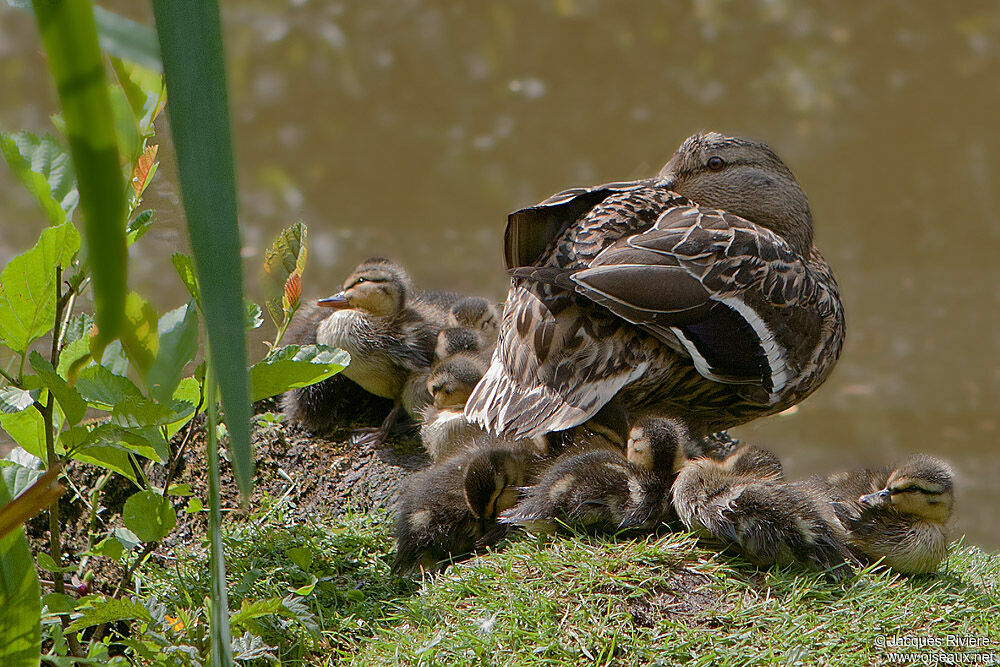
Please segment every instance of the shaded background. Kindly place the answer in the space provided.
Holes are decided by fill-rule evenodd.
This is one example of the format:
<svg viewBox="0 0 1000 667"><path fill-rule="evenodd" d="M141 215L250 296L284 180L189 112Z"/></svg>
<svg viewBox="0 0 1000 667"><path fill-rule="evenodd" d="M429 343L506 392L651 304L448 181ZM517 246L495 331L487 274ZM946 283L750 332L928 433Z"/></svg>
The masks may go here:
<svg viewBox="0 0 1000 667"><path fill-rule="evenodd" d="M820 246L840 280L848 318L848 342L833 377L797 410L734 430L735 435L777 451L792 478L888 461L918 450L938 454L954 463L958 476L957 528L973 543L1000 548L1000 461L996 458L1000 391L1000 218L998 206L1000 4L915 1L797 3L783 0L648 3L575 0L492 3L450 3L415 0L236 2L223 2L248 283L255 294L263 251L279 229L301 218L310 226L306 295L331 294L355 264L376 253L406 264L422 287L457 288L502 299L506 289L500 251L505 214L564 188L651 175L693 131L708 129L765 138L792 167L810 198ZM53 131L48 117L57 107L31 17L3 7L0 20L0 128ZM132 251L131 284L163 311L186 301L168 257L186 246L166 117L158 123L161 169L144 203L157 210L155 227ZM6 168L0 168L0 264L32 245L44 224L43 215ZM119 2L104 6L151 25L147 4ZM265 348L255 340L250 356L260 357Z"/></svg>

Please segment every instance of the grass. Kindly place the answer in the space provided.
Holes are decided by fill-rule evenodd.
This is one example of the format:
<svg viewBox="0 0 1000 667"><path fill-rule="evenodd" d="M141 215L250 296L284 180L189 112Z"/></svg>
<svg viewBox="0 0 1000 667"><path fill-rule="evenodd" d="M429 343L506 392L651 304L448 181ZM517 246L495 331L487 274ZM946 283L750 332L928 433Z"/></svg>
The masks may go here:
<svg viewBox="0 0 1000 667"><path fill-rule="evenodd" d="M958 544L937 575L909 578L870 568L848 583L835 584L820 576L784 570L759 571L738 559L701 548L691 536L679 532L641 539L515 536L500 550L449 568L444 574L417 581L394 579L388 571L392 553L389 516L355 514L336 520L303 516L285 502L269 501L251 518L228 525L226 543L233 610L264 599L294 599L293 613L263 615L244 626L263 638L283 664L507 664L530 665L581 664L749 665L758 664L908 664L911 660L893 660L889 651L972 652L960 647L884 648L881 638L910 637L1000 637L1000 557ZM206 555L193 551L168 570L147 571L147 590L171 610L191 607L210 590ZM1000 652L996 644L974 650Z"/></svg>

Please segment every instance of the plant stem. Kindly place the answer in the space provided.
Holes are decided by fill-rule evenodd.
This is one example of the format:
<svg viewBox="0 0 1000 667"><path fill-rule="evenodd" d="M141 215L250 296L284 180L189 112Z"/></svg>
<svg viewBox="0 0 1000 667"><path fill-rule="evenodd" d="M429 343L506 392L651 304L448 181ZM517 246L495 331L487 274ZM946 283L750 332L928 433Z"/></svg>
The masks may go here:
<svg viewBox="0 0 1000 667"><path fill-rule="evenodd" d="M209 354L206 373L207 393L206 405L208 418L207 431L207 450L209 470L209 518L210 554L212 582L211 609L211 664L221 666L233 664L229 620L225 565L221 533L221 521L219 483L218 443L216 437L217 413L218 409L215 373L211 357Z"/></svg>

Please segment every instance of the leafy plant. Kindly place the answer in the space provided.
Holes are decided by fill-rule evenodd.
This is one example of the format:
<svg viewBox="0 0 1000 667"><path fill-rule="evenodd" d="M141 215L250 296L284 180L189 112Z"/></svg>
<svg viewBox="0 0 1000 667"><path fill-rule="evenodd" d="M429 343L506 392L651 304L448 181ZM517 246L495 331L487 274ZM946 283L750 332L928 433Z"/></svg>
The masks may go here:
<svg viewBox="0 0 1000 667"><path fill-rule="evenodd" d="M205 104L203 90L225 91L217 6L199 5L207 32L190 31L190 17L167 3L155 3L167 79L173 87L170 106L194 256L174 255L173 264L192 299L161 316L142 295L127 290L126 248L139 240L153 223L153 211L141 209L143 194L158 170L154 123L167 102L163 76L149 66L160 63L147 29L128 30L129 22L101 10L96 17L89 0L37 1L33 4L64 112L52 120L70 148L55 136L0 132L0 151L14 174L37 200L49 225L32 248L12 259L0 274L0 342L14 366L0 371L0 427L48 471L44 473L23 460L0 465L0 630L16 640L0 650L3 664L37 663L41 645L39 624L46 626L45 645L52 661L65 654L101 662L109 660L106 637L110 624L128 620L158 639L170 623L153 601L125 599L134 575L177 523L174 499L191 494L173 483L180 463L198 428L197 413L207 413L213 586L209 602L212 632L193 645L179 644L168 655L212 656L213 664L229 664L236 657L267 658L269 648L251 634L230 640L218 481L219 389L226 422L228 456L244 500L249 496L253 462L249 444L250 402L325 379L349 363L345 353L320 346L273 347L266 358L248 370L243 342L245 327L262 323L260 307L243 304L233 176L225 97ZM58 496L71 461L105 470L87 502L92 532L83 553L64 554ZM122 578L110 595L70 596L65 575L85 583L90 558L110 558L122 564ZM49 507L49 551L35 554L35 565L52 574L52 592L41 596L20 524ZM138 489L124 503L123 526L101 533L97 528L102 489L113 476L122 476ZM305 261L305 226L300 223L284 234L300 239L293 263L299 277ZM77 303L92 284L96 314L77 313ZM289 295L275 341L279 341L299 302ZM209 350L199 350L199 326L205 321ZM207 78L192 77L188 69L209 63ZM81 210L86 235L81 239L73 216ZM150 648L141 641L130 645L139 656ZM188 511L200 511L201 499L190 498ZM199 134L199 124L210 125L211 140ZM84 86L66 85L86 73ZM200 184L211 181L211 193Z"/></svg>

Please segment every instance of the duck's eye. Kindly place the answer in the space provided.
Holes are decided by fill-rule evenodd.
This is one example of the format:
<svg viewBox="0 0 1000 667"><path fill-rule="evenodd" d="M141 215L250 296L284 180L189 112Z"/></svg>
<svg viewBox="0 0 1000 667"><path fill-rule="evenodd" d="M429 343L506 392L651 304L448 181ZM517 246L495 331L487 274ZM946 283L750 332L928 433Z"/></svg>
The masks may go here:
<svg viewBox="0 0 1000 667"><path fill-rule="evenodd" d="M356 281L355 285L356 284L360 284L368 281L367 280L367 279L363 277L359 277Z"/></svg>
<svg viewBox="0 0 1000 667"><path fill-rule="evenodd" d="M708 168L714 171L718 171L726 166L725 160L718 156L713 156L708 159L707 164Z"/></svg>

